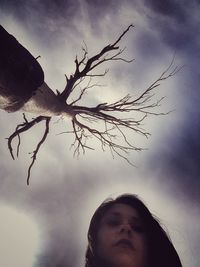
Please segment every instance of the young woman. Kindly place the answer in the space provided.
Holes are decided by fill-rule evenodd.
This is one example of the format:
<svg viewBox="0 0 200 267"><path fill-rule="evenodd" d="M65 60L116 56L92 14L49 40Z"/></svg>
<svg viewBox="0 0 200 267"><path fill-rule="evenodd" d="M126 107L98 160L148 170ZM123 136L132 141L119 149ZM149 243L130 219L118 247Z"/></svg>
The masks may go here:
<svg viewBox="0 0 200 267"><path fill-rule="evenodd" d="M179 257L173 245L167 235L158 222L143 203L137 196L126 194L118 197L114 200L110 199L101 204L94 214L91 220L88 232L88 246L86 254L86 262L85 267L182 267Z"/></svg>

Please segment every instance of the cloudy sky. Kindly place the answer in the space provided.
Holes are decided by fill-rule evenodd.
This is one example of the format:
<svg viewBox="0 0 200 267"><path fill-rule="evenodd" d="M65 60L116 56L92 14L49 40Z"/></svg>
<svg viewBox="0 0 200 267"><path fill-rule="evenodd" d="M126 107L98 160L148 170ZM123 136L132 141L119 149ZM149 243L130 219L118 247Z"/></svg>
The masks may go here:
<svg viewBox="0 0 200 267"><path fill-rule="evenodd" d="M200 181L199 177L200 145L199 139L200 123L199 119L200 111L199 106L200 94L199 90L200 78L199 64L200 60L200 4L198 0L168 0L164 1L154 0L93 0L60 0L48 1L28 0L11 1L0 0L0 23L9 32L36 57L40 55L40 63L44 71L46 83L54 90L62 90L65 85L65 74L71 74L74 69L75 54L79 54L84 41L92 55L117 38L129 24L133 23L135 27L129 31L120 44L127 47L125 57L136 59L130 64L119 62L109 65L109 73L102 82L107 86L88 94L88 102L110 101L128 93L135 95L139 89L143 89L156 79L169 65L175 54L175 65L184 66L176 76L162 84L155 93L166 97L161 108L162 111L175 110L167 116L151 117L144 126L153 135L147 140L131 134L132 141L149 148L141 153L131 153L130 158L137 167L132 167L120 158L113 159L109 152L103 152L98 148L77 159L73 158L73 152L70 148L72 137L68 135L57 135L70 124L67 120L52 123L50 133L38 156L38 160L33 168L30 186L26 185L27 169L30 163L30 152L41 137L43 125L34 128L22 138L20 157L13 162L8 152L6 140L18 123L22 122L22 114L0 111L1 132L0 189L1 230L0 250L4 252L0 260L0 266L9 267L23 267L84 266L84 255L86 247L86 234L89 221L95 209L105 198L127 192L137 194L160 220L167 230L181 258L183 266L198 267L200 220Z"/></svg>

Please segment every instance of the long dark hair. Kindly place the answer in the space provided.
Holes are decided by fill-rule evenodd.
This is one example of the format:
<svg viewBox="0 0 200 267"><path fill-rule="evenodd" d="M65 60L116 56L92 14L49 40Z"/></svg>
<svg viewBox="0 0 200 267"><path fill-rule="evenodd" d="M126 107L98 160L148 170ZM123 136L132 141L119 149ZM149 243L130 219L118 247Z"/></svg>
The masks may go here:
<svg viewBox="0 0 200 267"><path fill-rule="evenodd" d="M145 234L147 239L148 253L148 257L149 267L182 267L182 265L178 255L171 241L164 230L160 225L157 219L155 219L148 209L144 204L136 195L129 194L125 194L120 196L115 199L108 199L101 204L97 209L94 214L91 220L88 232L88 247L86 253L86 260L85 267L97 267L98 263L96 259L96 255L97 235L99 229L99 225L103 217L108 210L115 204L125 204L130 206L134 208L138 213L144 225Z"/></svg>

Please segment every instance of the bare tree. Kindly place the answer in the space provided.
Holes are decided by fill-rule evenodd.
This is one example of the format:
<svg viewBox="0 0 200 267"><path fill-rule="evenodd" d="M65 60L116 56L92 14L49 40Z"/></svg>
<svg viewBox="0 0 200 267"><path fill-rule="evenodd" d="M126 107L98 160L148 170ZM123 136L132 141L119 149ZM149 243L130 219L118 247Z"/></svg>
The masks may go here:
<svg viewBox="0 0 200 267"><path fill-rule="evenodd" d="M156 115L167 114L156 111L164 97L156 98L154 93L154 89L159 86L161 82L171 77L179 70L172 61L169 67L151 84L138 96L134 98L129 94L112 103L100 103L94 106L85 106L79 105L79 101L83 99L88 90L99 85L93 82L95 77L102 77L106 75L109 70L96 74L92 72L107 62L122 61L126 63L130 63L134 60L126 60L123 56L124 49L120 48L119 44L121 40L134 25L130 25L119 37L116 41L104 47L100 52L90 58L86 46L82 48L82 58L75 57L75 72L68 77L66 74L66 85L63 91L54 93L43 80L43 72L36 59L31 57L31 62L35 60L37 71L34 72L33 78L29 79L29 83L33 86L29 93L22 93L22 83L18 86L20 94L9 89L13 86L5 82L0 84L0 91L1 95L0 102L0 107L9 112L17 111L26 112L30 112L39 116L29 121L23 112L23 123L17 125L15 130L8 139L8 148L13 159L15 159L12 144L16 138L18 141L16 155L19 156L20 142L21 134L29 130L38 123L45 122L45 128L42 137L32 155L32 160L28 169L27 182L28 185L32 168L36 160L40 147L45 141L49 132L50 121L53 116L67 116L71 120L72 126L72 131L65 131L74 135L74 141L72 145L74 149L74 155L79 157L80 153L84 154L87 149L95 149L88 144L88 140L91 136L100 143L103 150L109 149L113 156L117 155L121 157L131 164L128 158L128 152L133 150L140 151L144 148L132 144L128 139L126 132L127 129L135 133L147 137L151 134L142 128L143 124L148 115ZM7 81L8 77L3 73L4 65L0 70L3 74L0 77L2 81ZM9 38L13 37L25 54L29 52L19 44L13 36L9 35ZM75 100L71 100L74 90L78 91L78 95ZM7 74L10 75L9 64Z"/></svg>

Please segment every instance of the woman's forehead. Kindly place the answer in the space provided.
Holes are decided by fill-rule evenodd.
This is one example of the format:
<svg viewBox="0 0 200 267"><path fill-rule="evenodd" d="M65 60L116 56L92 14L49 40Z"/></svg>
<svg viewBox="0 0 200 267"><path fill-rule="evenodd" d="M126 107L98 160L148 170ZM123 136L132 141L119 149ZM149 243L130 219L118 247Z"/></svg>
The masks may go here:
<svg viewBox="0 0 200 267"><path fill-rule="evenodd" d="M115 203L117 204L113 204L107 211L104 216L105 217L110 216L108 215L121 216L132 217L139 218L139 216L137 210L131 206L127 204L119 203Z"/></svg>

